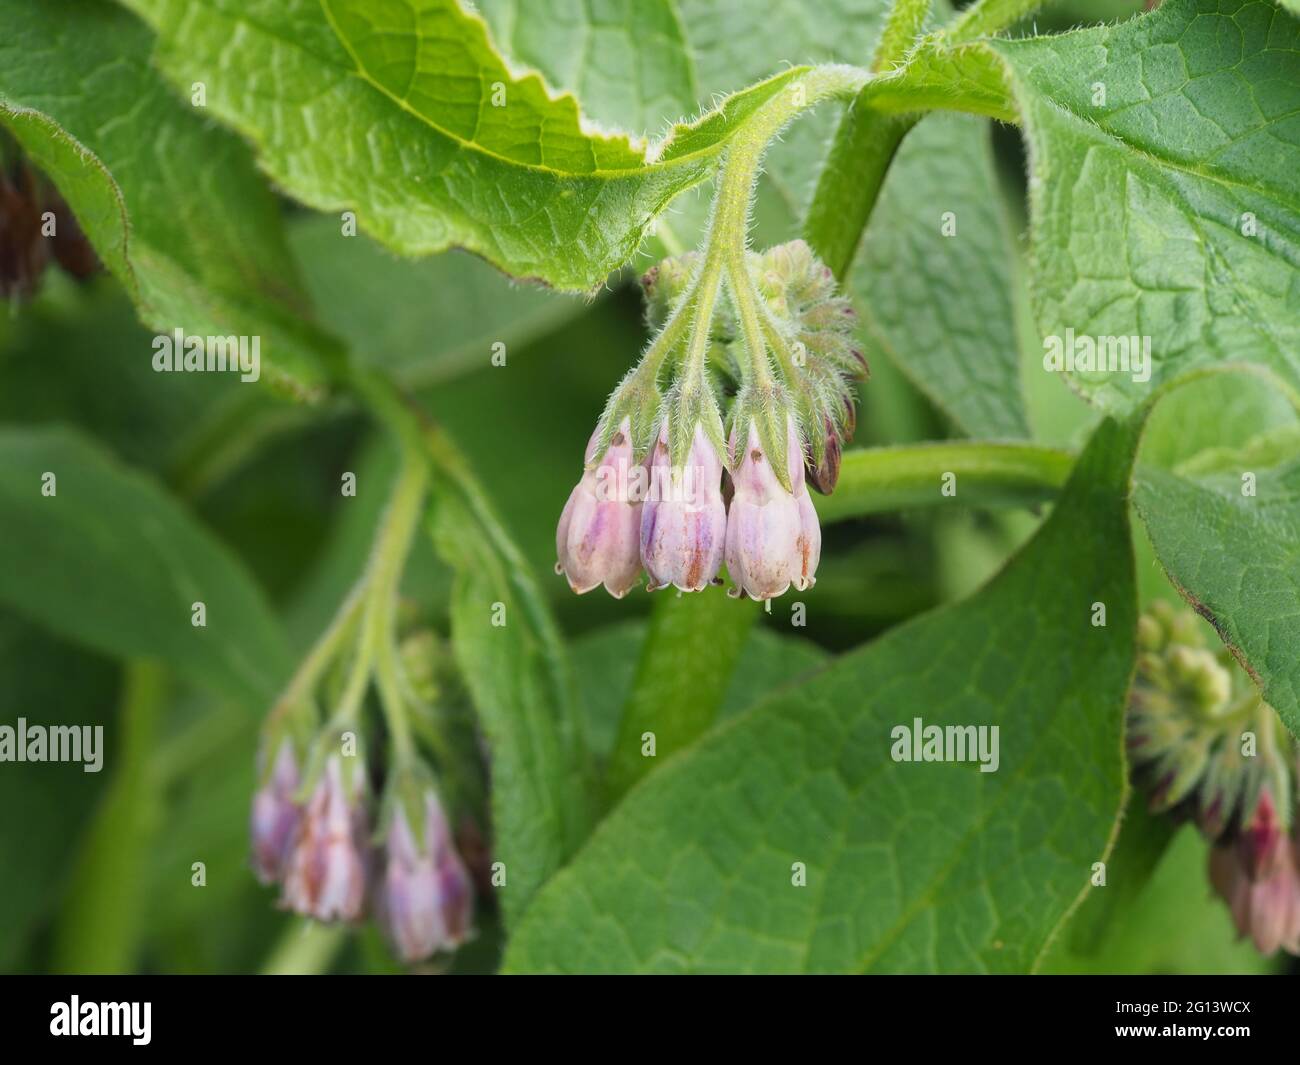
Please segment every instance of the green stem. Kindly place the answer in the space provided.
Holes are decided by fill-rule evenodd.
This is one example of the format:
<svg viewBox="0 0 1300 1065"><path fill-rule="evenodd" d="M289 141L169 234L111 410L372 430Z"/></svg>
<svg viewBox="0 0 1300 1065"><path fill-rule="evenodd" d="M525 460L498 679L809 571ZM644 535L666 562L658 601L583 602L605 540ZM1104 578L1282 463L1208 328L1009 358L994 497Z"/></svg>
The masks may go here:
<svg viewBox="0 0 1300 1065"><path fill-rule="evenodd" d="M814 497L822 523L898 509L941 505L976 506L1029 506L1054 499L1068 478L1075 457L1066 451L1030 444L962 441L845 451L837 487L832 496ZM954 474L955 494L944 495L945 474Z"/></svg>
<svg viewBox="0 0 1300 1065"><path fill-rule="evenodd" d="M906 133L916 124L920 116L888 114L873 110L866 101L867 90L844 112L826 162L820 173L804 226L805 239L841 283L845 280L891 164Z"/></svg>
<svg viewBox="0 0 1300 1065"><path fill-rule="evenodd" d="M741 256L728 262L728 278L731 292L743 336L748 357L748 379L758 390L769 390L773 387L774 381L758 307L760 297L755 293L752 280Z"/></svg>
<svg viewBox="0 0 1300 1065"><path fill-rule="evenodd" d="M1043 0L980 0L957 17L944 33L946 43L953 45L967 42L996 33L1009 27L1042 6Z"/></svg>
<svg viewBox="0 0 1300 1065"><path fill-rule="evenodd" d="M112 760L114 770L102 802L85 831L53 932L52 969L64 973L119 973L133 971L145 929L149 903L147 888L150 848L160 822L162 802L160 780L153 763L161 717L169 691L163 668L144 662L128 662L124 670L120 714L119 748ZM170 876L185 880L168 880L168 891L206 890L189 884L189 868L170 871Z"/></svg>
<svg viewBox="0 0 1300 1065"><path fill-rule="evenodd" d="M750 350L750 361L759 385L770 384L771 376L765 357L745 257L749 209L761 159L769 143L796 114L830 97L856 94L870 78L869 73L856 67L820 66L807 69L764 104L735 136L720 168L713 209L705 241L705 260L680 306L690 309L693 325L687 359L687 381L693 383L702 372L718 290L724 274L730 282Z"/></svg>
<svg viewBox="0 0 1300 1065"><path fill-rule="evenodd" d="M654 598L648 631L643 643L634 683L621 717L617 738L608 763L607 780L610 798L615 800L666 758L686 748L711 727L721 707L739 657L759 613L756 604L739 603L728 598L719 587L687 595L659 592ZM644 754L647 733L653 734L654 756Z"/></svg>
<svg viewBox="0 0 1300 1065"><path fill-rule="evenodd" d="M316 975L329 971L337 955L346 941L348 929L341 925L327 926L304 920L292 920L264 963L262 969L263 975Z"/></svg>
<svg viewBox="0 0 1300 1065"><path fill-rule="evenodd" d="M929 12L930 0L894 0L872 64L873 71L888 70L902 61L921 32Z"/></svg>
<svg viewBox="0 0 1300 1065"><path fill-rule="evenodd" d="M337 727L356 719L372 670L379 690L380 699L394 747L401 755L408 755L414 750L395 660L395 618L401 576L423 511L422 506L428 482L427 465L410 434L403 432L404 445L402 467L373 546L365 577L366 589L362 636L338 712L331 724Z"/></svg>

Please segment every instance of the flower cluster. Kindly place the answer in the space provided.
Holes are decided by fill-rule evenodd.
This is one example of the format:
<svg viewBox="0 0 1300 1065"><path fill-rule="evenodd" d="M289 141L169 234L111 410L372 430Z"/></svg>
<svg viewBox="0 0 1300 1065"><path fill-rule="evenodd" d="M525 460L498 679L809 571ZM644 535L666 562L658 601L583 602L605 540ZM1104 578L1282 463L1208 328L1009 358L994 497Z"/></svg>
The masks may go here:
<svg viewBox="0 0 1300 1065"><path fill-rule="evenodd" d="M1211 844L1209 875L1212 886L1228 905L1239 934L1250 937L1261 952L1270 954L1280 948L1300 955L1300 843L1294 799L1295 751L1276 715L1226 651L1208 649L1195 615L1158 602L1139 624L1140 654L1127 716L1127 745L1136 779L1148 790L1152 809L1193 820Z"/></svg>
<svg viewBox="0 0 1300 1065"><path fill-rule="evenodd" d="M473 896L469 873L455 848L448 820L428 766L416 758L390 775L377 837L372 830L374 807L363 757L346 753L346 736L334 752L334 738L323 734L307 763L317 763L313 772L301 773L302 760L291 736L282 734L253 800L251 830L254 871L264 884L280 884L283 907L323 922L363 920L370 902L399 956L410 963L459 946L470 936Z"/></svg>
<svg viewBox="0 0 1300 1065"><path fill-rule="evenodd" d="M644 357L615 390L587 447L584 473L565 504L557 529L557 569L580 595L600 585L619 599L638 584L644 568L648 591L671 586L691 593L717 582L724 561L736 594L764 600L813 585L821 547L820 525L808 489L829 493L838 479L842 448L854 430L853 380L866 372L866 361L851 340L855 316L847 300L837 294L833 276L801 240L759 254L745 253L744 266L729 277L730 305L719 307L710 296L708 262L696 253L661 263L643 278L650 324L659 331Z"/></svg>

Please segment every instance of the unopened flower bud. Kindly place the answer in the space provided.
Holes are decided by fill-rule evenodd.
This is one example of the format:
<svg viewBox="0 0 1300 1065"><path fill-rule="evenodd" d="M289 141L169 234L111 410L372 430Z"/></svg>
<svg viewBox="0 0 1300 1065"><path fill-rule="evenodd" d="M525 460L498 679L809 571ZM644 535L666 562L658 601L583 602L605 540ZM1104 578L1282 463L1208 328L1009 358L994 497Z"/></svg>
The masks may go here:
<svg viewBox="0 0 1300 1065"><path fill-rule="evenodd" d="M280 881L302 819L303 810L295 797L301 782L298 763L291 738L285 736L281 740L266 778L254 795L251 816L251 832L253 867L258 878L264 885Z"/></svg>
<svg viewBox="0 0 1300 1065"><path fill-rule="evenodd" d="M783 594L792 583L801 590L811 586L820 554L820 525L804 483L803 452L793 417L787 416L787 473L794 492L785 489L770 462L753 421L748 425L744 452L736 454L737 440L734 430L732 439L734 492L727 521L726 562L737 595L743 593L759 601Z"/></svg>
<svg viewBox="0 0 1300 1065"><path fill-rule="evenodd" d="M368 823L363 769L359 767L346 772L340 755L330 755L307 804L284 875L283 904L294 911L321 921L358 919L363 913L367 875Z"/></svg>
<svg viewBox="0 0 1300 1065"><path fill-rule="evenodd" d="M385 844L383 881L379 904L381 920L399 956L407 962L419 961L438 951L451 951L470 937L473 895L469 874L455 848L444 810L435 792L429 787L423 792L422 831L414 830L403 801L395 802Z"/></svg>
<svg viewBox="0 0 1300 1065"><path fill-rule="evenodd" d="M1242 866L1253 880L1274 873L1279 863L1289 855L1287 829L1270 788L1266 782L1261 788L1253 811L1245 820L1240 830L1236 843Z"/></svg>
<svg viewBox="0 0 1300 1065"><path fill-rule="evenodd" d="M600 431L591 435L586 458L589 467L571 493L557 526L557 572L565 575L574 591L581 595L601 584L616 598L622 598L638 581L640 570L640 529L645 470L634 464L629 420L625 419L614 432L607 450L592 468Z"/></svg>
<svg viewBox="0 0 1300 1065"><path fill-rule="evenodd" d="M55 226L51 242L52 255L63 271L78 280L85 280L101 270L101 264L92 246L67 203L52 187L46 194L45 205L54 216Z"/></svg>
<svg viewBox="0 0 1300 1065"><path fill-rule="evenodd" d="M807 455L806 472L808 484L821 494L828 495L833 492L838 481L842 455L842 451L839 432L828 417L823 420L826 428L823 454L820 461L813 461L813 455Z"/></svg>
<svg viewBox="0 0 1300 1065"><path fill-rule="evenodd" d="M19 162L10 172L0 165L0 299L29 297L37 289L46 264L47 248L41 232L41 215L35 173L23 162Z"/></svg>
<svg viewBox="0 0 1300 1065"><path fill-rule="evenodd" d="M647 322L653 331L659 329L667 319L674 305L686 289L698 262L698 253L693 252L665 259L653 266L640 278L645 300Z"/></svg>
<svg viewBox="0 0 1300 1065"><path fill-rule="evenodd" d="M722 562L726 540L727 516L721 493L722 464L702 425L697 423L684 470L671 467L668 427L665 423L651 456L649 493L642 509L640 537L641 557L649 578L647 587L652 590L672 585L683 591L701 591L716 577Z"/></svg>

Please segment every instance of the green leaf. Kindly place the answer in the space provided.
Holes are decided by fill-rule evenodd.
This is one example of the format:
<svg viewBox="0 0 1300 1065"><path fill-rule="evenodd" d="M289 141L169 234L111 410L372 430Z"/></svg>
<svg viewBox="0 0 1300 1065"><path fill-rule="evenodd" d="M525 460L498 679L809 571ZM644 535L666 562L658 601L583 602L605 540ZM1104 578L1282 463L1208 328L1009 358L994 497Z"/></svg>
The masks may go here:
<svg viewBox="0 0 1300 1065"><path fill-rule="evenodd" d="M1132 664L1136 610L1126 500L1135 431L1103 421L1053 515L1013 563L972 599L919 618L727 723L637 786L597 830L580 856L545 888L509 945L505 965L510 971L1021 971L1032 967L1089 882L1092 863L1106 857L1125 792L1120 728ZM892 730L920 716L928 724L998 725L1001 768L984 774L971 764L905 763L891 760ZM792 863L806 864L807 887L792 886ZM1091 624L1096 601L1107 604L1106 626Z"/></svg>
<svg viewBox="0 0 1300 1065"><path fill-rule="evenodd" d="M151 368L151 333L139 323L134 306L120 285L106 276L88 284L69 283L61 292L52 273L41 294L11 319L9 335L0 346L0 420L9 425L57 422L70 424L90 435L129 464L161 475L170 465L179 440L221 402L257 395L273 410L284 412L302 409L277 400L265 389L251 388L228 375L189 373L158 374Z"/></svg>
<svg viewBox="0 0 1300 1065"><path fill-rule="evenodd" d="M573 291L591 291L635 253L652 221L678 193L706 180L729 138L801 71L790 70L729 99L694 126L678 127L653 162L624 136L590 131L571 96L553 96L536 74L513 75L492 47L484 22L452 0L371 3L364 0L297 0L269 6L240 0L124 0L159 32L158 59L182 87L203 80L212 112L254 141L262 166L279 185L306 203L325 211L355 210L359 227L402 254L423 255L458 246L474 251L509 273Z"/></svg>
<svg viewBox="0 0 1300 1065"><path fill-rule="evenodd" d="M56 184L105 264L130 292L145 323L164 333L179 327L192 336L258 335L263 374L276 385L302 395L320 390L337 346L306 321L310 313L280 229L277 202L255 170L244 145L205 121L200 110L178 99L149 64L151 36L133 17L111 5L58 0L26 0L8 6L0 49L0 121ZM145 363L152 357L147 347L138 356Z"/></svg>
<svg viewBox="0 0 1300 1065"><path fill-rule="evenodd" d="M491 30L494 45L516 64L534 69L553 87L576 95L588 115L607 126L644 136L655 134L680 117L694 112L698 99L695 64L680 14L671 0L623 0L597 8L587 4L541 5L513 0L481 0L477 5Z"/></svg>
<svg viewBox="0 0 1300 1065"><path fill-rule="evenodd" d="M125 673L121 703L122 724L119 750L114 754L112 778L105 795L83 835L56 926L51 967L55 972L111 974L134 970L148 915L148 897L143 888L152 843L162 817L159 781L152 762L167 687L165 674L157 665L130 664Z"/></svg>
<svg viewBox="0 0 1300 1065"><path fill-rule="evenodd" d="M721 588L711 588L697 594L679 595L667 590L655 598L647 637L641 648L635 681L629 694L607 770L607 786L612 796L619 796L665 759L691 745L714 723L735 668L757 616L757 607L730 599ZM643 754L643 733L654 735L655 751L653 758Z"/></svg>
<svg viewBox="0 0 1300 1065"><path fill-rule="evenodd" d="M1300 736L1300 460L1293 452L1289 461L1272 469L1239 468L1195 480L1147 465L1141 466L1134 499L1161 564L1178 590L1214 627L1257 682L1266 700L1276 709L1292 733ZM1244 474L1254 474L1254 495L1244 494Z"/></svg>
<svg viewBox="0 0 1300 1065"><path fill-rule="evenodd" d="M290 243L303 267L307 287L325 325L346 342L355 363L384 369L405 387L418 389L438 385L473 370L506 366L532 339L546 334L591 307L579 298L562 296L535 286L514 284L482 260L457 251L414 262L403 260L367 238L343 236L338 220L311 215L290 227ZM499 343L504 363L493 365Z"/></svg>
<svg viewBox="0 0 1300 1065"><path fill-rule="evenodd" d="M615 744L620 715L633 690L649 625L639 618L604 626L571 642L571 657L582 665L576 676L579 702L583 715L589 747L598 760L606 761ZM797 681L826 662L829 656L819 645L800 638L782 637L762 627L751 629L730 677L717 717L720 721L736 715L769 695L774 688Z"/></svg>
<svg viewBox="0 0 1300 1065"><path fill-rule="evenodd" d="M67 429L0 429L0 502L7 554L14 562L0 571L0 600L54 632L118 658L155 658L183 677L232 698L253 711L270 705L291 665L284 635L260 589L226 548L150 480L116 463L87 439ZM198 601L205 605L206 627L192 625L192 607ZM45 495L47 475L53 475L54 495Z"/></svg>
<svg viewBox="0 0 1300 1065"><path fill-rule="evenodd" d="M560 635L528 568L461 460L442 437L429 435L429 447L436 465L431 530L438 552L455 571L450 607L452 648L486 735L492 763L492 805L495 857L506 864L507 882L499 894L507 923L514 925L539 887L567 860L587 835L594 816L595 789L585 751L568 662Z"/></svg>
<svg viewBox="0 0 1300 1065"><path fill-rule="evenodd" d="M886 178L851 275L851 286L863 324L869 357L883 353L968 436L998 438L1028 436L1011 297L1011 237L989 139L988 123L968 116L938 115L924 119L904 140Z"/></svg>
<svg viewBox="0 0 1300 1065"><path fill-rule="evenodd" d="M1297 412L1271 375L1235 372L1211 374L1184 382L1162 396L1152 409L1142 439L1140 462L1178 471L1215 461L1215 456L1226 456L1237 462L1246 436L1287 432L1297 425Z"/></svg>
<svg viewBox="0 0 1300 1065"><path fill-rule="evenodd" d="M601 6L574 2L544 5L520 0L482 0L477 4L491 28L495 45L515 62L536 69L551 86L576 94L587 114L606 125L640 134L655 134L680 117L708 106L717 95L731 93L765 78L789 63L845 62L867 64L887 10L887 0L845 0L812 18L800 4L787 1L758 5L742 0L619 0Z"/></svg>
<svg viewBox="0 0 1300 1065"><path fill-rule="evenodd" d="M1267 0L1166 0L1157 10L1123 24L988 45L1006 60L1027 132L1031 159L1032 267L1038 325L1044 336L1147 337L1151 341L1152 381L1142 384L1125 372L1076 372L1072 384L1103 408L1123 411L1144 399L1154 387L1195 367L1229 361L1268 365L1293 393L1300 391L1300 286L1294 284L1300 247L1300 23Z"/></svg>
<svg viewBox="0 0 1300 1065"><path fill-rule="evenodd" d="M58 903L61 883L73 861L79 829L90 820L110 773L86 773L80 764L6 763L0 775L0 807L22 815L6 817L0 836L0 868L21 873L0 878L0 965L7 973L31 968L26 950L39 924ZM5 606L0 612L0 722L12 726L20 716L41 724L104 725L104 749L112 750L117 738L111 720L118 674L111 663L78 647L44 633Z"/></svg>

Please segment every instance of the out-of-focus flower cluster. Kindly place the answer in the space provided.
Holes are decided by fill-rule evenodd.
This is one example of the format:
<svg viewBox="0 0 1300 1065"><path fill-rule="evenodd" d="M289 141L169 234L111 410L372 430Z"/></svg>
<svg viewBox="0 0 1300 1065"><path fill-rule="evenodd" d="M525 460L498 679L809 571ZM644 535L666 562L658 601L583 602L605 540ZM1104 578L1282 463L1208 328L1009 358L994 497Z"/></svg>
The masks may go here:
<svg viewBox="0 0 1300 1065"><path fill-rule="evenodd" d="M1280 948L1300 955L1300 839L1295 812L1296 751L1276 714L1225 649L1209 649L1195 615L1160 602L1140 619L1138 664L1127 717L1127 745L1136 781L1149 792L1151 809L1194 821L1211 844L1209 871L1211 885L1227 904L1239 934L1250 937L1260 952L1271 953Z"/></svg>
<svg viewBox="0 0 1300 1065"><path fill-rule="evenodd" d="M444 794L427 759L413 747L393 749L382 767L382 796L378 801L373 786L375 768L365 755L362 721L342 730L327 724L319 727L313 706L307 702L281 705L267 720L259 760L259 783L251 806L252 867L261 883L280 886L280 906L317 921L358 923L373 914L403 962L416 962L457 948L473 935L474 881L457 845ZM403 675L412 701L421 701L431 682L409 671Z"/></svg>

